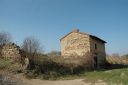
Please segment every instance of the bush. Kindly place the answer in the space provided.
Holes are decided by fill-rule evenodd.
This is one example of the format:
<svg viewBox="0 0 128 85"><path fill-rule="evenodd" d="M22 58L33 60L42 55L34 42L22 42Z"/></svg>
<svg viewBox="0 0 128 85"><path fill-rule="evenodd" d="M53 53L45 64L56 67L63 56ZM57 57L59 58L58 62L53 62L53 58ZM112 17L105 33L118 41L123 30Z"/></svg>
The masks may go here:
<svg viewBox="0 0 128 85"><path fill-rule="evenodd" d="M13 73L17 72L21 72L22 70L21 64L12 62L11 60L7 60L3 59L0 58L0 70L6 70L11 72L15 72Z"/></svg>
<svg viewBox="0 0 128 85"><path fill-rule="evenodd" d="M10 63L10 62L0 58L0 69L2 70L8 67Z"/></svg>
<svg viewBox="0 0 128 85"><path fill-rule="evenodd" d="M37 59L34 59L34 67L30 73L29 72L27 73L28 77L34 77L34 78L39 76L41 75L43 79L51 79L49 78L53 79L61 75L67 75L78 74L86 70L86 71L92 69L93 69L94 62L92 58L86 55L87 56L81 56L83 57L77 56L71 56L68 58L64 58L60 56L52 56L50 57L46 55L39 55L35 58Z"/></svg>
<svg viewBox="0 0 128 85"><path fill-rule="evenodd" d="M17 72L15 73L19 72L18 73L21 72L22 72L22 68L20 64L18 63L13 63L15 64L11 64L10 67L9 65L7 69L12 72Z"/></svg>
<svg viewBox="0 0 128 85"><path fill-rule="evenodd" d="M25 74L26 78L30 79L35 78L39 75L36 71L37 70L27 70L27 72Z"/></svg>
<svg viewBox="0 0 128 85"><path fill-rule="evenodd" d="M51 80L56 80L60 75L60 74L54 71L52 71L48 73L42 75L42 79Z"/></svg>

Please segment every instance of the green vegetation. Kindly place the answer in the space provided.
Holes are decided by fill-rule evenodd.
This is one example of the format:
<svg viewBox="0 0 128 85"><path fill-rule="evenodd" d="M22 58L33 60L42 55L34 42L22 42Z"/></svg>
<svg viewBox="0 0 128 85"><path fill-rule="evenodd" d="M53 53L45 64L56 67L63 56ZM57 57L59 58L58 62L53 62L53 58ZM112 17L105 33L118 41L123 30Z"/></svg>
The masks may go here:
<svg viewBox="0 0 128 85"><path fill-rule="evenodd" d="M47 74L42 74L38 75L33 72L32 72L28 74L27 75L28 78L37 78L49 80L66 80L77 79L81 78L84 79L85 82L97 83L100 79L102 82L106 82L108 85L119 84L124 85L128 85L128 80L127 82L128 76L127 77L128 73L128 68L121 68L119 69L106 70L102 71L98 70L92 71L85 71L79 74L71 74L63 75L56 72L51 72Z"/></svg>
<svg viewBox="0 0 128 85"><path fill-rule="evenodd" d="M90 82L97 82L99 80L103 80L103 81L108 83L109 85L118 84L124 85L128 85L128 80L127 82L128 76L127 77L128 73L128 68L123 68L121 69L117 69L105 71L98 71L90 72L86 72L83 74L81 74L83 77L84 74L85 78L86 83L87 81Z"/></svg>
<svg viewBox="0 0 128 85"><path fill-rule="evenodd" d="M93 70L95 69L94 64L95 63L93 59L90 57L90 53L88 53L83 56L75 56L73 55L66 59L62 57L60 52L54 51L44 55L42 52L40 43L39 43L38 39L32 37L28 37L24 39L23 44L21 47L22 53L20 54L24 55L21 57L19 62L16 62L10 58L11 59L4 59L4 57L2 57L1 50L3 45L11 42L11 40L8 33L0 33L0 71L6 71L10 73L16 73L23 72L26 77L30 79L35 78L50 80L57 80L62 79L60 80L82 78L86 82L96 83L96 82L100 81L108 83L108 85L119 84L124 85L128 85L128 80L127 82L128 76L128 67L127 69L128 61L128 54L123 56L119 56L118 54L115 54L111 56L108 55L107 58L106 67L98 70ZM27 59L29 60L25 62L25 59ZM0 76L2 79L3 77Z"/></svg>
<svg viewBox="0 0 128 85"><path fill-rule="evenodd" d="M93 70L89 71L89 69L87 70L86 68L86 70L81 67L76 69L77 68L73 68L73 72L72 74L71 67L73 66L71 62L67 64L66 60L62 59L58 56L59 57L49 57L46 55L41 55L39 56L35 59L36 63L35 61L36 66L35 69L32 70L27 72L26 75L27 78L37 78L49 80L56 80L60 79L63 80L67 80L79 78L85 79L85 82L90 82L95 83L99 81L105 82L109 84L108 85L118 84L127 85L128 83L127 78L128 80L128 69L126 65L123 65L116 63L116 65L114 60L114 64L109 66L108 68L110 69L105 69ZM80 66L77 62L77 66L79 67ZM60 63L64 62L63 63L63 64ZM66 65L66 69L65 67Z"/></svg>
<svg viewBox="0 0 128 85"><path fill-rule="evenodd" d="M34 62L35 66L33 69L24 71L25 72L25 76L30 79L35 78L37 78L49 80L59 80L59 79L63 80L67 80L81 78L86 80L83 81L88 82L97 83L100 79L103 83L104 82L108 83L108 85L118 84L127 85L128 83L127 78L128 80L128 68L126 66L118 65L114 65L108 68L112 69L111 70L105 69L101 70L91 70L91 71L80 68L76 70L77 69L73 68L73 74L71 70L72 65L69 66L66 62L66 64L63 62L64 67L63 65L58 62L62 62L61 58L59 58L59 55L57 58L51 57L46 56L48 55L38 55ZM11 72L18 72L22 70L20 67L20 64L12 62L11 60L0 59L0 70L5 70ZM119 69L114 69L117 68ZM60 65L62 66L59 66ZM66 66L68 67L65 67Z"/></svg>
<svg viewBox="0 0 128 85"><path fill-rule="evenodd" d="M110 69L103 69L95 70L91 69L89 65L93 64L93 61L86 57L86 60L85 57L78 58L78 57L71 56L71 58L66 59L62 58L59 54L56 55L54 51L54 57L53 54L46 55L42 54L38 54L34 57L33 58L33 65L34 65L32 69L25 69L27 70L23 71L22 68L21 64L13 61L14 60L8 59L9 60L0 58L0 70L4 70L15 73L21 72L24 72L25 77L31 79L36 78L48 80L59 80L59 79L63 80L67 80L81 78L86 82L96 83L100 81L102 82L106 82L108 85L119 84L123 85L127 85L128 83L127 78L128 80L128 69L126 65L127 63L127 57L107 57L107 59L110 64L110 66L106 67ZM125 65L120 65L124 63L124 59L125 61ZM111 65L112 64L114 65Z"/></svg>
<svg viewBox="0 0 128 85"><path fill-rule="evenodd" d="M4 70L15 73L20 72L22 71L21 64L15 62L14 64L14 61L5 59L1 59L0 57L0 70L3 70L4 72Z"/></svg>
<svg viewBox="0 0 128 85"><path fill-rule="evenodd" d="M72 75L75 75L73 74L77 75L81 73L82 72L87 71L93 68L91 67L93 63L92 59L89 59L88 57L88 60L86 55L84 58L84 56L80 58L79 57L73 58L64 59L63 57L59 56L54 57L50 57L46 55L42 55L40 54L39 56L38 54L34 60L34 68L32 69L28 69L28 72L27 70L26 74L28 78L32 78L41 77L41 79L57 79L57 77ZM86 56L86 60L85 58Z"/></svg>

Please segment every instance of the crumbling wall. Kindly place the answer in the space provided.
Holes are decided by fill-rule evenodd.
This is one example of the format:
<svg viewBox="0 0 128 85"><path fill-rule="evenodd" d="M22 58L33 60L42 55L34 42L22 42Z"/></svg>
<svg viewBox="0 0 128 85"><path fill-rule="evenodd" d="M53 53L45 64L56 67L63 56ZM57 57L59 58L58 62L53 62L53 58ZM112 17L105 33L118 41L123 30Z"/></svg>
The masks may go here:
<svg viewBox="0 0 128 85"><path fill-rule="evenodd" d="M8 43L10 44L3 45L1 50L1 54L3 58L8 59L16 60L16 61L20 59L21 57L20 50L20 46L19 48L16 44L12 43Z"/></svg>

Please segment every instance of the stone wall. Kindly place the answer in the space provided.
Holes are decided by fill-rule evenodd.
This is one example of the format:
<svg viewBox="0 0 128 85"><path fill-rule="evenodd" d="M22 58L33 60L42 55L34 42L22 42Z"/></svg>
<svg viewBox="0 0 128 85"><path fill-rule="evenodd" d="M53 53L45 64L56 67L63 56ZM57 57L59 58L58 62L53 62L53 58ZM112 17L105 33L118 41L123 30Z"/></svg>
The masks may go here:
<svg viewBox="0 0 128 85"><path fill-rule="evenodd" d="M78 57L85 55L83 56L89 55L90 58L94 60L94 66L97 67L106 63L106 57L105 48L105 44L106 42L95 36L80 32L78 31L80 30L76 30L74 31L73 31L68 34L61 39L61 54L64 58L68 58L72 56L76 57L80 56Z"/></svg>
<svg viewBox="0 0 128 85"><path fill-rule="evenodd" d="M1 53L3 58L8 59L19 60L17 59L21 58L20 49L16 44L12 43L4 45L2 47Z"/></svg>
<svg viewBox="0 0 128 85"><path fill-rule="evenodd" d="M94 38L90 37L90 48L91 52L90 50L91 54L92 57L97 57L97 62L99 66L101 63L101 66L104 62L105 63L106 58L105 47L105 43L102 42ZM96 44L96 48L95 46Z"/></svg>
<svg viewBox="0 0 128 85"><path fill-rule="evenodd" d="M65 57L67 56L76 55L82 56L83 55L87 53L88 52L90 52L90 47L89 36L81 34L77 31L75 31L71 33L63 39L61 41L61 55Z"/></svg>

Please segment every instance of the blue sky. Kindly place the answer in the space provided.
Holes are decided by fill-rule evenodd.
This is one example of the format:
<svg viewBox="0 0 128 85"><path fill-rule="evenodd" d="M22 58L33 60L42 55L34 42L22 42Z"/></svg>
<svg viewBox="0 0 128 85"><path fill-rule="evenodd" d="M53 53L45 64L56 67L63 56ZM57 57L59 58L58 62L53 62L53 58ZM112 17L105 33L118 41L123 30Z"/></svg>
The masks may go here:
<svg viewBox="0 0 128 85"><path fill-rule="evenodd" d="M116 53L123 54L128 53L128 23L128 0L0 0L0 31L5 31L9 32L12 36L13 37L13 41L19 45L22 43L24 38L28 36L33 36L40 40L41 43L44 47L44 51L48 52L52 50L60 50L60 43L59 39L69 32L74 28L79 28L81 32L86 32L97 36L107 41L106 48L107 53L112 54L112 53Z"/></svg>

